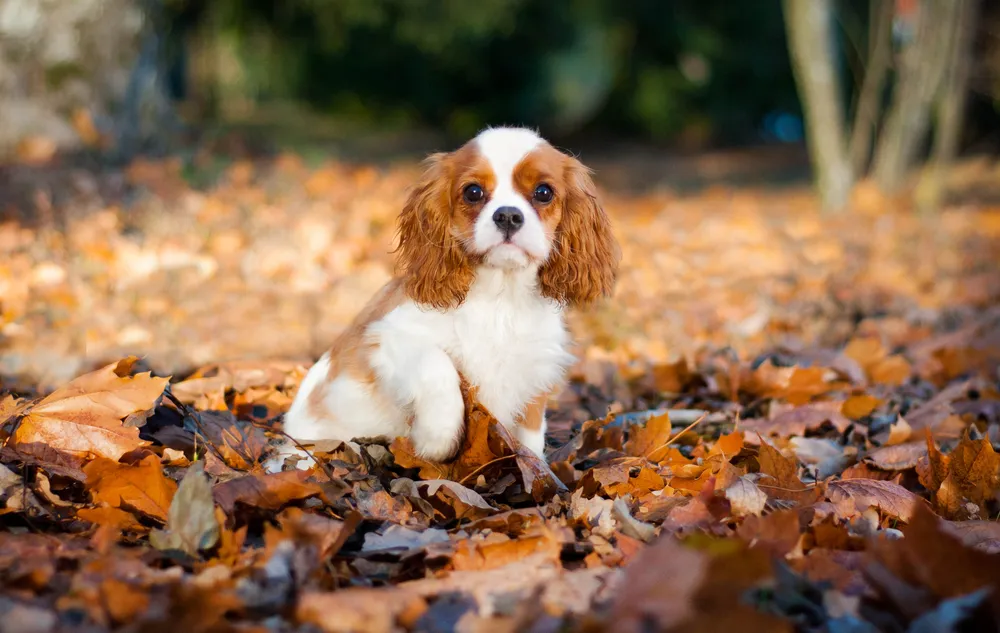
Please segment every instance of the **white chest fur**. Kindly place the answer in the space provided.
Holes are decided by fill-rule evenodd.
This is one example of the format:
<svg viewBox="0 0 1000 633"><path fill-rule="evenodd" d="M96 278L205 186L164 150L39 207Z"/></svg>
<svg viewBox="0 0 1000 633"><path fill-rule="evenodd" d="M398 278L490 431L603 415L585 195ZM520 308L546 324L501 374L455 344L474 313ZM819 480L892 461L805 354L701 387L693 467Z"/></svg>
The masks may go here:
<svg viewBox="0 0 1000 633"><path fill-rule="evenodd" d="M512 271L484 268L479 274L463 304L456 309L445 311L427 310L412 304L404 304L385 317L385 327L410 330L415 345L430 344L445 351L462 374L477 387L480 401L505 425L511 425L515 418L532 399L556 385L573 359L568 350L568 334L564 323L561 306L541 296L537 290L535 269Z"/></svg>

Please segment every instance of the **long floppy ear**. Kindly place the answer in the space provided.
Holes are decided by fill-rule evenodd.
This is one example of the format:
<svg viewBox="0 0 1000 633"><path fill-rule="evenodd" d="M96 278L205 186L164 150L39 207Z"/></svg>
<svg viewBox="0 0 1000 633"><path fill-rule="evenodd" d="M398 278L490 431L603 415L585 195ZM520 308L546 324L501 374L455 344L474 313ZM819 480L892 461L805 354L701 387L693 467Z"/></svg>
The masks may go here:
<svg viewBox="0 0 1000 633"><path fill-rule="evenodd" d="M587 168L575 158L567 157L567 197L560 222L556 229L552 252L539 273L539 282L543 295L571 305L585 305L613 292L620 259L620 249L611 230L610 221L597 197L597 191Z"/></svg>
<svg viewBox="0 0 1000 633"><path fill-rule="evenodd" d="M403 278L406 295L416 302L443 309L458 306L464 301L474 277L474 271L452 229L450 186L450 176L443 152L429 156L425 163L425 171L417 184L411 191L398 220L397 273Z"/></svg>

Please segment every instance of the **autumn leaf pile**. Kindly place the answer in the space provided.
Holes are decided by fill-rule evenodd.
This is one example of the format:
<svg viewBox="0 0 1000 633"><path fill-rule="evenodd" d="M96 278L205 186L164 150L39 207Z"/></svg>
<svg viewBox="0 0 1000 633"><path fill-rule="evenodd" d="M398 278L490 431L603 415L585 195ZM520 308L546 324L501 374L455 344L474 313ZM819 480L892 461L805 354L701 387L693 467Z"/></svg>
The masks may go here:
<svg viewBox="0 0 1000 633"><path fill-rule="evenodd" d="M271 475L261 467L282 440L281 419L314 356L387 273L394 196L413 170L306 166L286 156L268 171L246 161L234 164L207 193L183 183L175 166L133 164L127 176L147 189L133 202L136 216L95 196L65 204L37 197L63 231L18 220L0 224L1 339L8 394L0 399L0 626L5 631L851 631L1000 631L1000 277L995 265L1000 211L981 206L952 209L929 223L862 198L847 218L819 219L803 194L732 191L679 199L666 194L609 197L626 258L615 300L571 319L582 356L566 388L549 402L550 435L544 461L522 447L465 388L467 430L460 454L445 464L419 460L407 440L316 443L304 461Z"/></svg>

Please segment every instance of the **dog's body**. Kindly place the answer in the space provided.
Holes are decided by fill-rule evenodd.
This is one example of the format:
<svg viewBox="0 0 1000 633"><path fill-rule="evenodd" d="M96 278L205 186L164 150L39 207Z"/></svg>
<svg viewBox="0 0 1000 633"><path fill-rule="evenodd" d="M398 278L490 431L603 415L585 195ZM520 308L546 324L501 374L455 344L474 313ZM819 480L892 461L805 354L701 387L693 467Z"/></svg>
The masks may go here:
<svg viewBox="0 0 1000 633"><path fill-rule="evenodd" d="M617 266L617 246L584 167L527 130L502 128L487 130L455 153L431 156L425 177L412 193L400 218L399 274L387 284L307 374L285 419L285 431L298 441L409 436L421 457L440 461L454 455L462 438L465 407L460 388L460 374L476 387L479 401L524 444L540 455L544 454L545 402L573 360L562 313L567 304L588 302L611 291ZM284 454L297 452L287 445Z"/></svg>

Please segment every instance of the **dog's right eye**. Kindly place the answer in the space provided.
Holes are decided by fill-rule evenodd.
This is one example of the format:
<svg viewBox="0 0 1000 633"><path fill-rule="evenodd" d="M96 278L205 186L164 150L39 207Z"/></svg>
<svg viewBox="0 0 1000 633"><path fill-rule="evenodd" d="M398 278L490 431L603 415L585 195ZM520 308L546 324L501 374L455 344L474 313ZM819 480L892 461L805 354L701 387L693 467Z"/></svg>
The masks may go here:
<svg viewBox="0 0 1000 633"><path fill-rule="evenodd" d="M475 184L472 184L465 187L463 191L463 197L467 203L474 204L479 202L485 197L485 193L479 185Z"/></svg>

